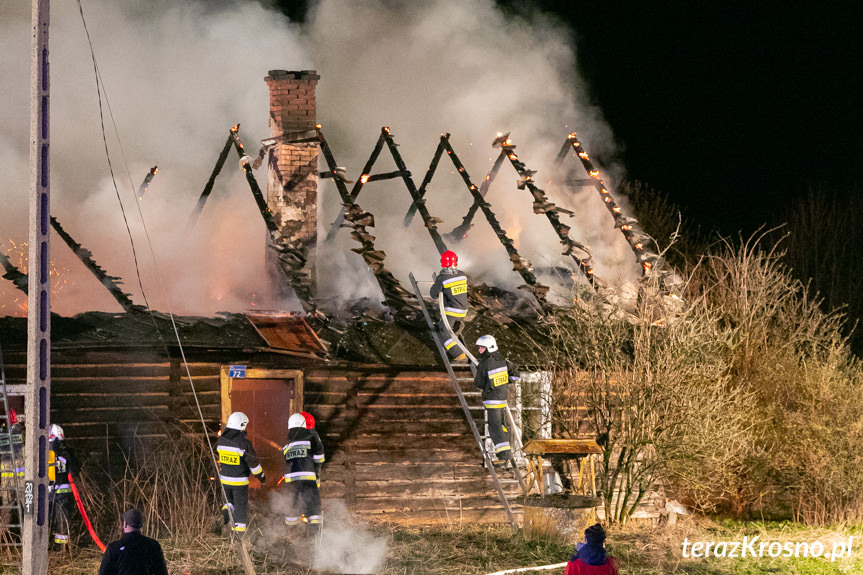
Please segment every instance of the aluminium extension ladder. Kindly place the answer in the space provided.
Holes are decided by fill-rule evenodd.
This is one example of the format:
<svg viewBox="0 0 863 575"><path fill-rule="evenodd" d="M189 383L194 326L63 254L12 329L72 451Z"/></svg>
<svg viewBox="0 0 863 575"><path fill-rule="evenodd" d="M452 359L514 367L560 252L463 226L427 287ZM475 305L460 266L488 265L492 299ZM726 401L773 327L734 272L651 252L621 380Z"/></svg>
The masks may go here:
<svg viewBox="0 0 863 575"><path fill-rule="evenodd" d="M13 440L10 417L2 348L0 348L0 394L3 398L0 402L0 459L2 470L0 478L0 548L17 547L22 547L21 535L23 511L21 504L21 495L19 470L23 468L22 449L15 449L16 443L21 445L20 435L17 442Z"/></svg>
<svg viewBox="0 0 863 575"><path fill-rule="evenodd" d="M410 272L409 277L434 342L441 357L482 456L484 466L487 470L511 524L514 530L518 530L518 525L505 494L503 490L503 486L493 464L495 457L494 452L488 448L488 435L481 434L471 413L471 409L466 399L467 395L478 396L480 392L464 392L461 387L462 382L473 382L473 378L460 378L456 376L447 352L439 338L438 333L414 276ZM521 455L520 427L516 427L511 411L507 405L505 409L508 423L511 430L512 468L524 494L526 491L524 481L517 463L517 454ZM456 342L458 346L470 360L471 371L475 373L477 361L452 330L445 318L441 295L438 300L440 316L449 334Z"/></svg>

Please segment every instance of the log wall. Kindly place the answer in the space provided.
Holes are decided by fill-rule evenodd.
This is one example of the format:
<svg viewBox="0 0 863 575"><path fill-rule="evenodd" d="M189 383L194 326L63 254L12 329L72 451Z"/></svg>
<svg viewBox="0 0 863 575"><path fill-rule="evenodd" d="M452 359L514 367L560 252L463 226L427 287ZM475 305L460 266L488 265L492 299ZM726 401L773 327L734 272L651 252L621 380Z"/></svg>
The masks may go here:
<svg viewBox="0 0 863 575"><path fill-rule="evenodd" d="M342 499L357 518L411 524L507 521L453 388L445 373L395 369L388 366L365 366L361 368L288 366L283 356L266 359L261 355L245 359L250 366L274 368L296 367L304 370L304 408L315 416L328 459L323 472L322 495L325 499ZM182 362L155 352L55 352L52 357L51 418L63 426L69 441L87 465L117 467L136 460L136 455L180 434L201 434L202 426ZM221 404L219 366L241 360L202 353L189 364L207 427L214 432L218 429ZM7 383L13 388L26 382L25 354L6 356ZM506 487L513 503L518 495L517 482L509 480ZM478 424L482 425L483 409L477 399L473 415Z"/></svg>
<svg viewBox="0 0 863 575"><path fill-rule="evenodd" d="M506 522L507 518L485 469L477 446L451 384L445 373L420 371L340 371L310 370L305 373L305 409L315 415L329 461L323 473L322 494L324 498L343 498L359 518L414 524L477 522ZM507 490L513 503L518 492L517 482L508 480ZM478 401L472 416L482 425L482 408Z"/></svg>

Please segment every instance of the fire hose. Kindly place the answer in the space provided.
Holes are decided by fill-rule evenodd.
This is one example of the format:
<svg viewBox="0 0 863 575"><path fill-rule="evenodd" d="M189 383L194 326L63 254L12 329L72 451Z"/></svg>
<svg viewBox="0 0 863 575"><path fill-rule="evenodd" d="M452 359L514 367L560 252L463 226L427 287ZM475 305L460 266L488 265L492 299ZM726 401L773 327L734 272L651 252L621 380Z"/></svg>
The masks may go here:
<svg viewBox="0 0 863 575"><path fill-rule="evenodd" d="M98 537L86 513L76 485L74 481L71 472L68 475L70 485L78 508L91 537L102 552L104 553L106 549L105 545Z"/></svg>
<svg viewBox="0 0 863 575"><path fill-rule="evenodd" d="M566 562L562 563L548 565L533 567L527 567L495 572L487 575L506 575L516 573L520 573L534 571L548 570L557 569L561 568L566 567L567 563Z"/></svg>

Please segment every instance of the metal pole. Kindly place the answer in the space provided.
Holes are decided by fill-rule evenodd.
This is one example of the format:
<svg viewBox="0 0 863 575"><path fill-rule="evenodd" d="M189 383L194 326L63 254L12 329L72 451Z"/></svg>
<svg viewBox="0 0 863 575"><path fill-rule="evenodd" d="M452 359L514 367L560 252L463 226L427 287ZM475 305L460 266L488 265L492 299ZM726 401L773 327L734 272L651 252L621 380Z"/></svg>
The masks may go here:
<svg viewBox="0 0 863 575"><path fill-rule="evenodd" d="M26 405L25 476L22 575L46 575L48 565L47 554L50 519L48 505L48 432L50 424L50 319L49 236L50 232L49 143L49 75L48 58L49 0L33 0L31 58L31 149L29 241L28 339Z"/></svg>

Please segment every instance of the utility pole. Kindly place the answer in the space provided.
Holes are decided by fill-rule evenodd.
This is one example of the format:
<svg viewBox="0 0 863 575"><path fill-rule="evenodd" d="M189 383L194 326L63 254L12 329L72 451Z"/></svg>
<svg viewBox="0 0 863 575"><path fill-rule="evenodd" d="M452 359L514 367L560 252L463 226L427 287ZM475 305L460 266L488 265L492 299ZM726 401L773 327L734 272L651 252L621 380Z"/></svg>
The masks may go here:
<svg viewBox="0 0 863 575"><path fill-rule="evenodd" d="M48 465L50 410L50 283L49 236L50 232L49 141L49 73L48 58L49 0L32 0L30 166L29 257L27 385L26 390L25 487L22 503L24 513L23 528L22 575L46 575L48 564L47 555L50 524L48 486Z"/></svg>

